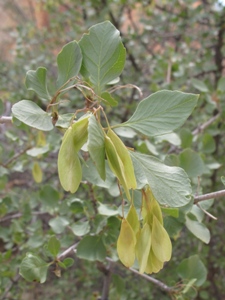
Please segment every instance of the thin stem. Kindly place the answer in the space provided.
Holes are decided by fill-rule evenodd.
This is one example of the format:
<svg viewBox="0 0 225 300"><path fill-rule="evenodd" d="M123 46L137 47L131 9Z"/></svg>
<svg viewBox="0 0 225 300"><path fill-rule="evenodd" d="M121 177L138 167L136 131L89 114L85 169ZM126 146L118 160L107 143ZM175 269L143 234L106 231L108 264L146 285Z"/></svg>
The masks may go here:
<svg viewBox="0 0 225 300"><path fill-rule="evenodd" d="M110 288L110 286L112 274L111 270L112 262L109 262L109 263L106 269L106 272L104 273L103 286L101 298L101 300L108 300Z"/></svg>
<svg viewBox="0 0 225 300"><path fill-rule="evenodd" d="M148 275L139 273L139 271L136 271L138 270L132 268L128 268L128 270L129 270L133 273L153 283L159 287L163 290L167 292L172 293L174 291L173 287L170 287L168 286L164 283ZM116 264L117 263L110 258L108 257L105 259L108 261Z"/></svg>
<svg viewBox="0 0 225 300"><path fill-rule="evenodd" d="M217 198L224 196L225 196L225 190L221 190L221 191L214 192L198 196L195 196L194 199L194 203L197 204L198 202L210 199Z"/></svg>
<svg viewBox="0 0 225 300"><path fill-rule="evenodd" d="M17 153L4 164L1 165L4 167L9 167L7 166L11 163L26 152L28 150L33 147L29 146L27 147L23 150L21 152Z"/></svg>
<svg viewBox="0 0 225 300"><path fill-rule="evenodd" d="M110 126L106 115L103 108L101 106L100 108L105 118L108 128L110 128Z"/></svg>
<svg viewBox="0 0 225 300"><path fill-rule="evenodd" d="M21 213L15 213L17 214L9 215L8 215L4 217L0 218L0 223L10 220L22 217L24 215ZM32 212L32 215L41 215L48 214L47 212Z"/></svg>
<svg viewBox="0 0 225 300"><path fill-rule="evenodd" d="M138 86L131 84L127 84L125 85L120 85L110 88L108 91L111 93L119 89L126 88L132 88L136 89L139 93L142 98L143 94L141 90Z"/></svg>
<svg viewBox="0 0 225 300"><path fill-rule="evenodd" d="M207 215L211 218L215 220L217 220L217 218L204 209L197 203L197 206Z"/></svg>
<svg viewBox="0 0 225 300"><path fill-rule="evenodd" d="M1 116L0 119L0 124L12 124L12 117L10 116Z"/></svg>
<svg viewBox="0 0 225 300"><path fill-rule="evenodd" d="M214 116L204 123L196 128L196 129L192 131L192 135L197 135L197 134L202 132L203 131L209 126L218 118L219 118L220 114L219 112L218 114Z"/></svg>
<svg viewBox="0 0 225 300"><path fill-rule="evenodd" d="M144 274L140 274L137 270L132 268L128 268L131 272L153 283L159 287L161 289L169 293L171 293L175 292L174 288L172 287L167 286L166 284L148 275ZM60 260L71 254L73 254L73 256L76 252L76 248L78 244L79 243L75 243L63 252L57 257L59 261ZM106 257L106 261L110 262L110 264L108 267L109 272L113 264L118 264L114 260L108 257Z"/></svg>
<svg viewBox="0 0 225 300"><path fill-rule="evenodd" d="M79 243L76 243L74 244L60 254L57 258L58 260L62 260L69 255L73 254L73 256L76 252L76 248L78 244Z"/></svg>

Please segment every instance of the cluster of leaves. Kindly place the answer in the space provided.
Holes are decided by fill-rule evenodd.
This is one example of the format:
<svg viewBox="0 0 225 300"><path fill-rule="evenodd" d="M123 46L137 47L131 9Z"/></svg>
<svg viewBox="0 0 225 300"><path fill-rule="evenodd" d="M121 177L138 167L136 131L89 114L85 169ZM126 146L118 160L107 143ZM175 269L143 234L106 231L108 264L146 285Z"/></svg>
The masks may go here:
<svg viewBox="0 0 225 300"><path fill-rule="evenodd" d="M134 21L126 31L122 27L121 19L126 11L136 6L136 0L130 5L117 1L108 1L108 6L103 7L101 1L85 1L91 9L86 11L88 18L85 22L93 23L93 14L100 19L110 18L123 33L123 39L128 52L128 60L121 78L123 82L133 82L142 87L144 94L157 91L162 88L189 90L194 88L201 93L198 107L185 127L172 134L154 136L144 133L140 135L140 124L133 123L133 130L138 129L139 135L125 125L136 104L137 95L134 88L130 97L126 90L117 90L120 97L112 95L108 85L99 95L96 83L89 82L86 77L76 78L72 85L77 84L92 105L92 97L102 104L117 105L111 110L109 106L104 107L113 130L124 137L127 144L143 154L130 152L137 177L143 179L138 184L140 189L149 182L153 182L151 189L155 187L156 199L162 199L164 225L171 237L175 240L181 235L186 237L173 242L173 257L168 267L158 276L172 285L176 283L177 274L185 280L183 292L190 292L192 284L199 287L203 284L202 299L209 296L214 287L221 285L221 278L212 276L220 273L223 263L215 253L222 251L221 238L223 221L209 222L204 219L204 212L210 208L214 201L203 202L187 207L169 209L163 205L176 206L176 204L165 202L167 197L172 201L175 195L176 202L181 200L176 194L169 198L167 187L161 197L160 187L165 186L171 176L159 181L166 172L170 173L169 165L183 168L191 179L193 192L211 191L221 189L220 176L224 174L223 144L223 125L220 121L224 113L223 101L224 93L224 80L221 73L215 69L213 46L217 47L217 32L219 40L220 17L223 13L218 10L212 10L213 3L192 7L193 0L183 4L177 1L156 5L145 5L143 12L143 33L136 35ZM77 242L84 235L77 249L78 257L93 260L104 260L106 253L115 256L114 250L119 231L119 220L117 215L122 216L121 210L111 206L112 201L119 206L121 200L116 197L119 193L115 178L106 161L106 181L102 180L91 160L85 160L85 144L78 156L82 163L82 183L76 194L77 199L61 192L56 174L56 157L60 141L58 131L52 130L49 135L42 132L37 133L20 123L16 133L12 130L5 132L5 137L10 143L9 152L2 151L6 162L1 170L1 188L8 189L7 178L13 179L11 173L24 171L24 169L33 170L33 176L36 182L47 181L52 187L30 184L30 177L26 178L22 184L29 186L29 195L20 187L9 193L6 198L2 192L1 216L18 212L21 216L19 220L13 219L10 228L1 228L1 237L8 252L2 257L2 273L6 277L1 287L7 287L8 278L14 278L15 271L21 261L21 256L15 259L10 249L18 249L25 254L28 250L37 256L38 251L47 263L52 255L43 255L43 245L47 243L52 234L57 234L60 240L62 249L68 248L74 241L74 234ZM48 77L48 98L34 97L31 105L38 102L42 109L39 116L52 128L52 117L58 122L57 127L64 131L72 124L76 114L70 112L83 106L79 99L80 95L72 88L62 93L60 97L71 98L70 102L60 100L60 110L56 106L49 106L46 114L46 107L56 94L51 82L51 77ZM19 87L25 69L36 68L43 58L37 56L37 49L31 52L27 51L18 78L13 75ZM204 122L219 110L220 118L205 130L200 127L198 132L190 131L193 127ZM181 268L175 269L180 261L191 254L198 253L201 248L201 257L209 270L208 281L204 284L206 272L197 256L192 256L184 261ZM205 247L201 242L197 243L187 232L181 231L184 225L201 240L208 243L210 238L208 227L212 230L213 235L209 246ZM97 215L93 214L93 208L89 200L93 195L89 190L88 182L93 186L94 195L98 190ZM97 115L103 111L96 112L89 110L92 116L91 120L95 120L105 134L109 128ZM24 154L13 164L10 160L15 154L18 147L25 148ZM133 203L139 213L141 205L141 193L134 193ZM212 212L219 217L224 209L221 202ZM67 14L63 19L63 28L67 28L70 19ZM112 284L120 295L120 284L115 279ZM123 126L114 127L115 121L123 118ZM150 97L160 97L161 104L165 95L156 93ZM199 266L201 277L191 271L197 270L192 266ZM57 7L50 5L56 16L64 16L57 12ZM27 56L35 55L28 67ZM64 36L75 36L72 31L66 31ZM149 157L149 153L159 157L165 164L159 162L156 157ZM23 39L32 36L24 31ZM196 177L204 174L200 184ZM31 87L29 80L27 75L26 87ZM162 298L167 296L155 294L155 298ZM23 99L28 99L27 93L23 92ZM71 3L71 12L77 11ZM48 73L52 73L52 67L48 67ZM26 74L35 75L36 70ZM161 125L154 119L157 128ZM18 129L22 130L22 134L18 135ZM9 275L8 260L11 266ZM202 46L197 48L199 40ZM46 72L40 67L40 73ZM110 203L110 207L101 202ZM49 58L44 63L49 65ZM65 115L65 110L72 114ZM187 194L191 194L190 186ZM125 219L129 204L125 211ZM170 278L172 269L174 276ZM152 127L151 122L146 128ZM193 298L193 294L186 297ZM19 98L17 89L16 97ZM6 81L4 88L8 86ZM80 86L85 85L89 89Z"/></svg>
<svg viewBox="0 0 225 300"><path fill-rule="evenodd" d="M60 181L64 189L72 193L76 192L82 179L82 169L79 156L80 149L89 154L96 168L91 170L102 181L106 182L106 162L124 190L126 197L131 203L127 218L123 217L124 203L122 203L122 224L117 246L120 259L128 267L133 266L135 249L141 273L145 271L148 273L157 272L163 267L163 263L171 258L171 245L170 240L163 226L161 210L156 201L165 207L181 207L193 201L190 197L192 192L189 180L185 172L181 168L167 166L157 159L151 156L128 151L122 141L112 129L121 127L130 128L145 136L153 137L169 133L183 124L196 105L198 96L175 91L163 91L155 93L141 101L133 115L125 123L110 126L103 107L99 104L115 105L115 101L109 92L114 90L108 86L117 81L122 71L125 63L125 50L118 31L109 21L90 27L89 33L84 35L79 42L74 41L64 46L57 58L58 70L57 89L53 96L49 95L46 82L46 69L40 67L35 71L28 71L26 79L26 85L28 89L35 91L42 100L47 101L47 110L51 108L51 113L45 112L34 102L27 100L23 100L15 104L12 109L14 117L26 124L40 130L52 130L54 125L62 129L66 129L58 157L58 169ZM60 114L59 109L61 101L60 96L74 88L80 90L84 96L85 107L71 114ZM42 270L43 262L39 257L28 254L22 263L20 274L26 278L30 277L30 269L32 273L31 280L45 281L48 264ZM138 219L136 210L129 190L142 189L147 185L151 188L143 192L142 206L143 224L137 227ZM87 253L91 244L95 242L95 237L90 235L88 243L83 241L78 245L77 254L84 257L83 253ZM39 174L38 166L33 171L33 176L38 182ZM108 246L102 241L102 248L98 243L96 248L98 252ZM106 250L99 256L94 255L95 259L105 258ZM107 126L103 128L101 114L105 117ZM78 120L74 121L77 113L85 112ZM131 252L128 256L126 248L131 248ZM36 264L40 273L34 272ZM93 260L93 253L90 253L89 259ZM85 162L87 169L89 161ZM150 237L146 240L145 235ZM121 190L121 197L124 197Z"/></svg>

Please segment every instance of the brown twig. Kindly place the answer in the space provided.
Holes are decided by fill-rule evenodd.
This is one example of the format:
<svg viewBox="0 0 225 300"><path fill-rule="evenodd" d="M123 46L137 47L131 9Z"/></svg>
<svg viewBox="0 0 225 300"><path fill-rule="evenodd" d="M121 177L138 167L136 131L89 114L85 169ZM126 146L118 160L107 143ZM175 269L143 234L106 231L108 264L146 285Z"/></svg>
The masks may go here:
<svg viewBox="0 0 225 300"><path fill-rule="evenodd" d="M62 260L66 257L70 255L74 255L76 252L76 248L78 244L79 243L76 243L74 244L67 249L62 252L57 258L58 260Z"/></svg>
<svg viewBox="0 0 225 300"><path fill-rule="evenodd" d="M224 196L225 196L225 190L221 190L221 191L214 192L198 196L195 196L194 198L194 202L195 204L201 201L207 200L209 199L218 198Z"/></svg>
<svg viewBox="0 0 225 300"><path fill-rule="evenodd" d="M154 283L156 285L161 289L169 293L172 293L174 291L173 287L170 287L168 286L164 283L148 275L139 273L139 271L133 268L128 268L128 270L129 270L133 273L149 281L150 282ZM117 263L111 259L112 258L107 257L106 260L113 263Z"/></svg>
<svg viewBox="0 0 225 300"><path fill-rule="evenodd" d="M12 124L12 117L8 116L1 116L0 119L0 124Z"/></svg>
<svg viewBox="0 0 225 300"><path fill-rule="evenodd" d="M31 146L26 147L23 151L22 149L22 151L17 153L6 162L7 163L1 164L3 167L9 167L7 166L11 163L26 152L28 150L33 147Z"/></svg>
<svg viewBox="0 0 225 300"><path fill-rule="evenodd" d="M167 286L166 284L152 277L145 274L141 274L135 269L131 268L127 269L129 270L133 273L151 282L156 285L161 289L169 293L173 293L175 288ZM67 249L58 256L58 259L61 260L65 257L72 254L73 256L76 252L76 248L78 244L78 242ZM118 264L114 260L108 257L106 257L106 262L107 260L110 264L107 269L110 271L112 264ZM105 295L104 286L103 288L103 296ZM109 277L108 279L107 277L107 285L108 283ZM105 289L106 291L106 286ZM104 297L103 299L105 299Z"/></svg>
<svg viewBox="0 0 225 300"><path fill-rule="evenodd" d="M0 223L5 222L9 220L10 220L22 217L24 215L21 213L15 213L17 214L8 215L4 217L0 218ZM48 214L47 212L32 212L32 215L41 215Z"/></svg>
<svg viewBox="0 0 225 300"><path fill-rule="evenodd" d="M199 126L194 130L192 131L192 135L197 135L197 134L202 132L203 131L209 126L218 118L219 118L220 114L219 112L218 114L217 114L204 123Z"/></svg>

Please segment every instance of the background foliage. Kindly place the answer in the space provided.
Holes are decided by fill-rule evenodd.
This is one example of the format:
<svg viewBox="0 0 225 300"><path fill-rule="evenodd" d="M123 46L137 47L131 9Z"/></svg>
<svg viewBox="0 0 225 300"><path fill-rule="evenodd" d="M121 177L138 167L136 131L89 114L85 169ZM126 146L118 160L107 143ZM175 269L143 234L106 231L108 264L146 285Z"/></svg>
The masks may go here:
<svg viewBox="0 0 225 300"><path fill-rule="evenodd" d="M224 67L225 9L215 1L131 1L108 0L96 1L55 1L48 0L44 2L36 1L36 5L41 9L43 20L42 25L28 16L24 25L18 15L18 26L12 33L15 43L12 61L7 61L1 56L1 75L0 82L1 90L0 115L11 115L10 108L12 104L22 99L31 99L46 110L46 104L25 88L24 83L26 71L37 68L41 65L47 68L51 78L57 78L56 55L64 44L74 39L79 40L83 33L92 25L109 19L121 32L123 42L127 50L127 61L121 77L121 84L136 84L142 91L143 97L162 89L181 90L185 92L200 93L200 99L194 113L180 130L169 136L148 139L141 135L135 136L135 148L144 154L151 154L165 161L169 165L182 166L192 181L193 194L203 194L223 189L221 178L224 174L224 112L225 80ZM41 286L36 283L27 284L18 274L18 268L27 251L40 254L46 260L49 255L49 239L55 233L61 242L60 252L77 242L90 231L96 233L103 232L113 246L119 233L119 223L114 211L120 204L116 184L112 181L99 188L88 183L83 184L75 196L64 192L61 188L58 179L56 162L62 134L56 130L48 134L31 129L24 125L14 124L0 126L0 226L0 275L0 299L37 299L54 297L56 299L97 299L102 293L103 282L108 278L104 273L109 264L112 272L109 299L171 299L170 295L155 285L131 273L118 264L100 263L95 262L95 256L91 262L74 256L75 262L71 268L62 272L62 276L59 280L53 273L58 273L54 267L48 275L47 283ZM223 235L224 221L224 200L215 199L213 203L207 203L210 214L217 216L217 221L206 215L196 207L183 227L183 221L175 219L173 227L170 217L166 216L165 223L170 225L167 229L173 240L173 258L156 277L170 286L177 284L182 277L182 270L187 268L187 264L196 265L197 254L207 269L207 280L197 284L198 292L191 288L187 299L224 299L224 271L225 267ZM111 117L110 122L124 122L132 115L140 99L138 89L122 89L117 92L118 106L107 113ZM81 95L75 91L69 95L72 101L64 107L65 112L82 107ZM97 213L96 200L115 205L115 208L102 205ZM198 240L193 234L198 235L192 221L202 224ZM8 13L15 14L15 3L6 7ZM123 133L126 144L132 143L129 137L132 132ZM210 243L206 245L201 240L207 239L208 228L211 234ZM93 182L88 171L85 179ZM48 82L50 91L53 90L53 82Z"/></svg>

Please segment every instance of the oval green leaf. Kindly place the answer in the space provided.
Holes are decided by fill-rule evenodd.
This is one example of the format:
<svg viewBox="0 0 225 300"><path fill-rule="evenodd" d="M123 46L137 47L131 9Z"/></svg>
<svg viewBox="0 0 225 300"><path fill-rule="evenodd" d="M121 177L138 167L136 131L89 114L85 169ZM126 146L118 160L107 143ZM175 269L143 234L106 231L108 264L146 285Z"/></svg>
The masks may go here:
<svg viewBox="0 0 225 300"><path fill-rule="evenodd" d="M57 57L58 72L57 87L59 88L65 84L70 78L77 76L79 72L81 67L82 57L81 49L76 41L72 41L64 46L60 52ZM75 80L71 80L66 86L72 85L74 81Z"/></svg>
<svg viewBox="0 0 225 300"><path fill-rule="evenodd" d="M207 270L203 263L200 259L198 255L193 255L188 258L183 260L180 264L177 269L178 274L182 279L187 280L196 279L195 285L199 287L200 286L206 281L207 271Z"/></svg>
<svg viewBox="0 0 225 300"><path fill-rule="evenodd" d="M106 249L101 237L97 236L85 236L80 242L77 247L77 257L91 261L102 261L105 259L107 252L106 254Z"/></svg>
<svg viewBox="0 0 225 300"><path fill-rule="evenodd" d="M192 190L189 179L187 175L184 170L178 167L172 167L164 165L161 161L154 157L140 153L130 152L134 163L136 179L139 175L139 182L141 178L144 186L147 182L150 187L155 198L162 205L172 207L180 207L185 205L190 201L190 197ZM137 167L137 174L136 172Z"/></svg>
<svg viewBox="0 0 225 300"><path fill-rule="evenodd" d="M49 268L49 264L48 264L39 257L30 253L29 252L23 260L20 266L20 270L19 272L21 276L25 279L30 282L37 281L41 283L43 283L46 281L48 266Z"/></svg>
<svg viewBox="0 0 225 300"><path fill-rule="evenodd" d="M153 94L148 97L140 102L136 110L129 120L124 123L117 126L118 127L125 126L130 127L135 130L147 136L156 136L168 133L174 130L182 125L190 115L197 103L198 95L193 94L189 94L177 91L173 91L163 90L165 91L160 91Z"/></svg>
<svg viewBox="0 0 225 300"><path fill-rule="evenodd" d="M37 93L40 98L41 99L47 101L51 100L51 96L50 96L47 88L46 77L46 68L42 67L40 67L36 70L29 70L26 75L25 84L28 90L32 90Z"/></svg>
<svg viewBox="0 0 225 300"><path fill-rule="evenodd" d="M53 257L57 257L58 254L60 249L60 242L55 236L51 236L51 237L48 242L47 248L50 253L51 253Z"/></svg>
<svg viewBox="0 0 225 300"><path fill-rule="evenodd" d="M104 85L117 78L121 73L124 67L126 54L126 51L121 41L120 34L118 30L109 21L105 21L91 27L88 34L84 34L82 38L79 42L82 51L83 57L81 73L84 77L89 79L94 84L96 88L96 92L101 96L101 91Z"/></svg>
<svg viewBox="0 0 225 300"><path fill-rule="evenodd" d="M49 131L53 129L52 119L50 115L43 110L35 103L31 101L27 100L23 100L13 105L12 110L13 116L14 116L19 120L27 125L43 131Z"/></svg>

